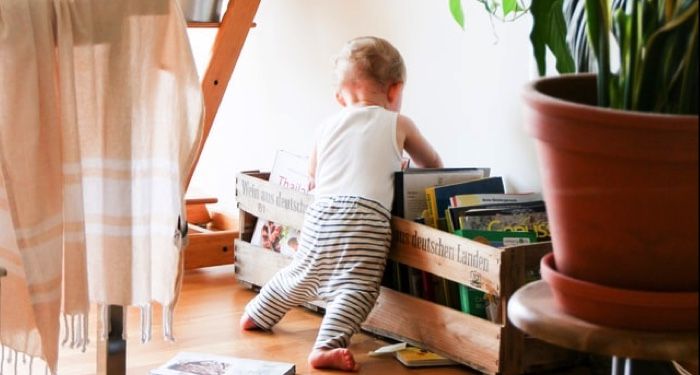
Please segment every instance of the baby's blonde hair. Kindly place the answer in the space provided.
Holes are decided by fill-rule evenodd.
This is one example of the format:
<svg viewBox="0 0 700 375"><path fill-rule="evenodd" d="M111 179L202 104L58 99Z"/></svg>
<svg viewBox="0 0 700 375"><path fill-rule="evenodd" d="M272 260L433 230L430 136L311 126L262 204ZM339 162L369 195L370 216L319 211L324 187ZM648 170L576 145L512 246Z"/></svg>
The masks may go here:
<svg viewBox="0 0 700 375"><path fill-rule="evenodd" d="M370 80L384 87L399 82L406 82L406 70L403 59L397 49L390 43L382 38L367 36L353 39L347 42L335 59L335 66L336 84L340 85L347 80Z"/></svg>

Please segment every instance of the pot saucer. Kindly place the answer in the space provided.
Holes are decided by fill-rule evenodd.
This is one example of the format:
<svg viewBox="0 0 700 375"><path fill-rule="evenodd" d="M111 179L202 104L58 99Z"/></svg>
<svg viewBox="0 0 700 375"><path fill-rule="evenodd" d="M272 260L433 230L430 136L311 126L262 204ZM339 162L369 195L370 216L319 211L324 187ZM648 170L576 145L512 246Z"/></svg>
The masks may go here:
<svg viewBox="0 0 700 375"><path fill-rule="evenodd" d="M552 291L556 305L563 311L573 316L589 322L605 326L628 329L650 331L682 331L698 329L698 292L655 292L614 288L576 279L561 273L556 270L553 253L549 253L542 258L540 265L541 276L549 285ZM624 273L624 267L619 271Z"/></svg>

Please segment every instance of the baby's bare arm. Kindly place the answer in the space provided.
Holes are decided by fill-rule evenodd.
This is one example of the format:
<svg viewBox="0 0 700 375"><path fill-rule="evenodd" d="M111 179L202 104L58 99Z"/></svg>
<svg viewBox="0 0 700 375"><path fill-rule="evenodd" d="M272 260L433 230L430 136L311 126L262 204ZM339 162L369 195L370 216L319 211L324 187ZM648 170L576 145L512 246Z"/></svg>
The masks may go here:
<svg viewBox="0 0 700 375"><path fill-rule="evenodd" d="M405 116L399 115L397 123L397 141L400 149L405 150L418 167L427 168L443 168L443 163L438 153L421 133L412 120Z"/></svg>

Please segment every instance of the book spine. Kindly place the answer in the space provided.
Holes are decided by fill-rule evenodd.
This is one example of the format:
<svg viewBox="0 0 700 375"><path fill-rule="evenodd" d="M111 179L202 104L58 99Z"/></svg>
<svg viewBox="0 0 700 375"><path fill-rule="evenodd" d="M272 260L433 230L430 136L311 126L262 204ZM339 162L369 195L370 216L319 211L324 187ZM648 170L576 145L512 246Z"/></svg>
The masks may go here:
<svg viewBox="0 0 700 375"><path fill-rule="evenodd" d="M460 305L461 311L471 315L486 319L487 319L486 308L486 298L485 293L462 284L459 284Z"/></svg>
<svg viewBox="0 0 700 375"><path fill-rule="evenodd" d="M423 298L430 301L435 302L435 297L433 281L432 278L434 277L430 273L425 271L421 271L422 290L423 294Z"/></svg>
<svg viewBox="0 0 700 375"><path fill-rule="evenodd" d="M405 203L404 200L404 185L403 181L404 177L404 172L394 172L394 195L392 205L392 215L404 218L405 213L404 208Z"/></svg>
<svg viewBox="0 0 700 375"><path fill-rule="evenodd" d="M427 209L428 217L426 217L426 224L434 228L437 228L437 204L435 194L435 187L429 187L425 189Z"/></svg>

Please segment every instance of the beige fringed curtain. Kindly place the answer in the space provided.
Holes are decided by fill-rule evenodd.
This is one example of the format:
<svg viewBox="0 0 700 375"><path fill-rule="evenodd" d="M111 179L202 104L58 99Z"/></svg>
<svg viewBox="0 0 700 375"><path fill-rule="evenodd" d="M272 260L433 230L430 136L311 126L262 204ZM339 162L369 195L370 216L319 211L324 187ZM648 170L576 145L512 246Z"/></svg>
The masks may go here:
<svg viewBox="0 0 700 375"><path fill-rule="evenodd" d="M178 295L181 240L177 226L184 209L184 185L200 139L202 107L200 88L187 38L185 22L175 0L0 0L0 265L9 271L2 283L0 307L0 340L5 370L17 363L18 352L44 359L55 373L59 340L78 348L87 344L87 319L90 303L141 306L144 319L142 339L150 337L150 304L156 301L165 307L164 335L170 336L169 325L173 305ZM68 336L59 338L60 322L65 322Z"/></svg>

